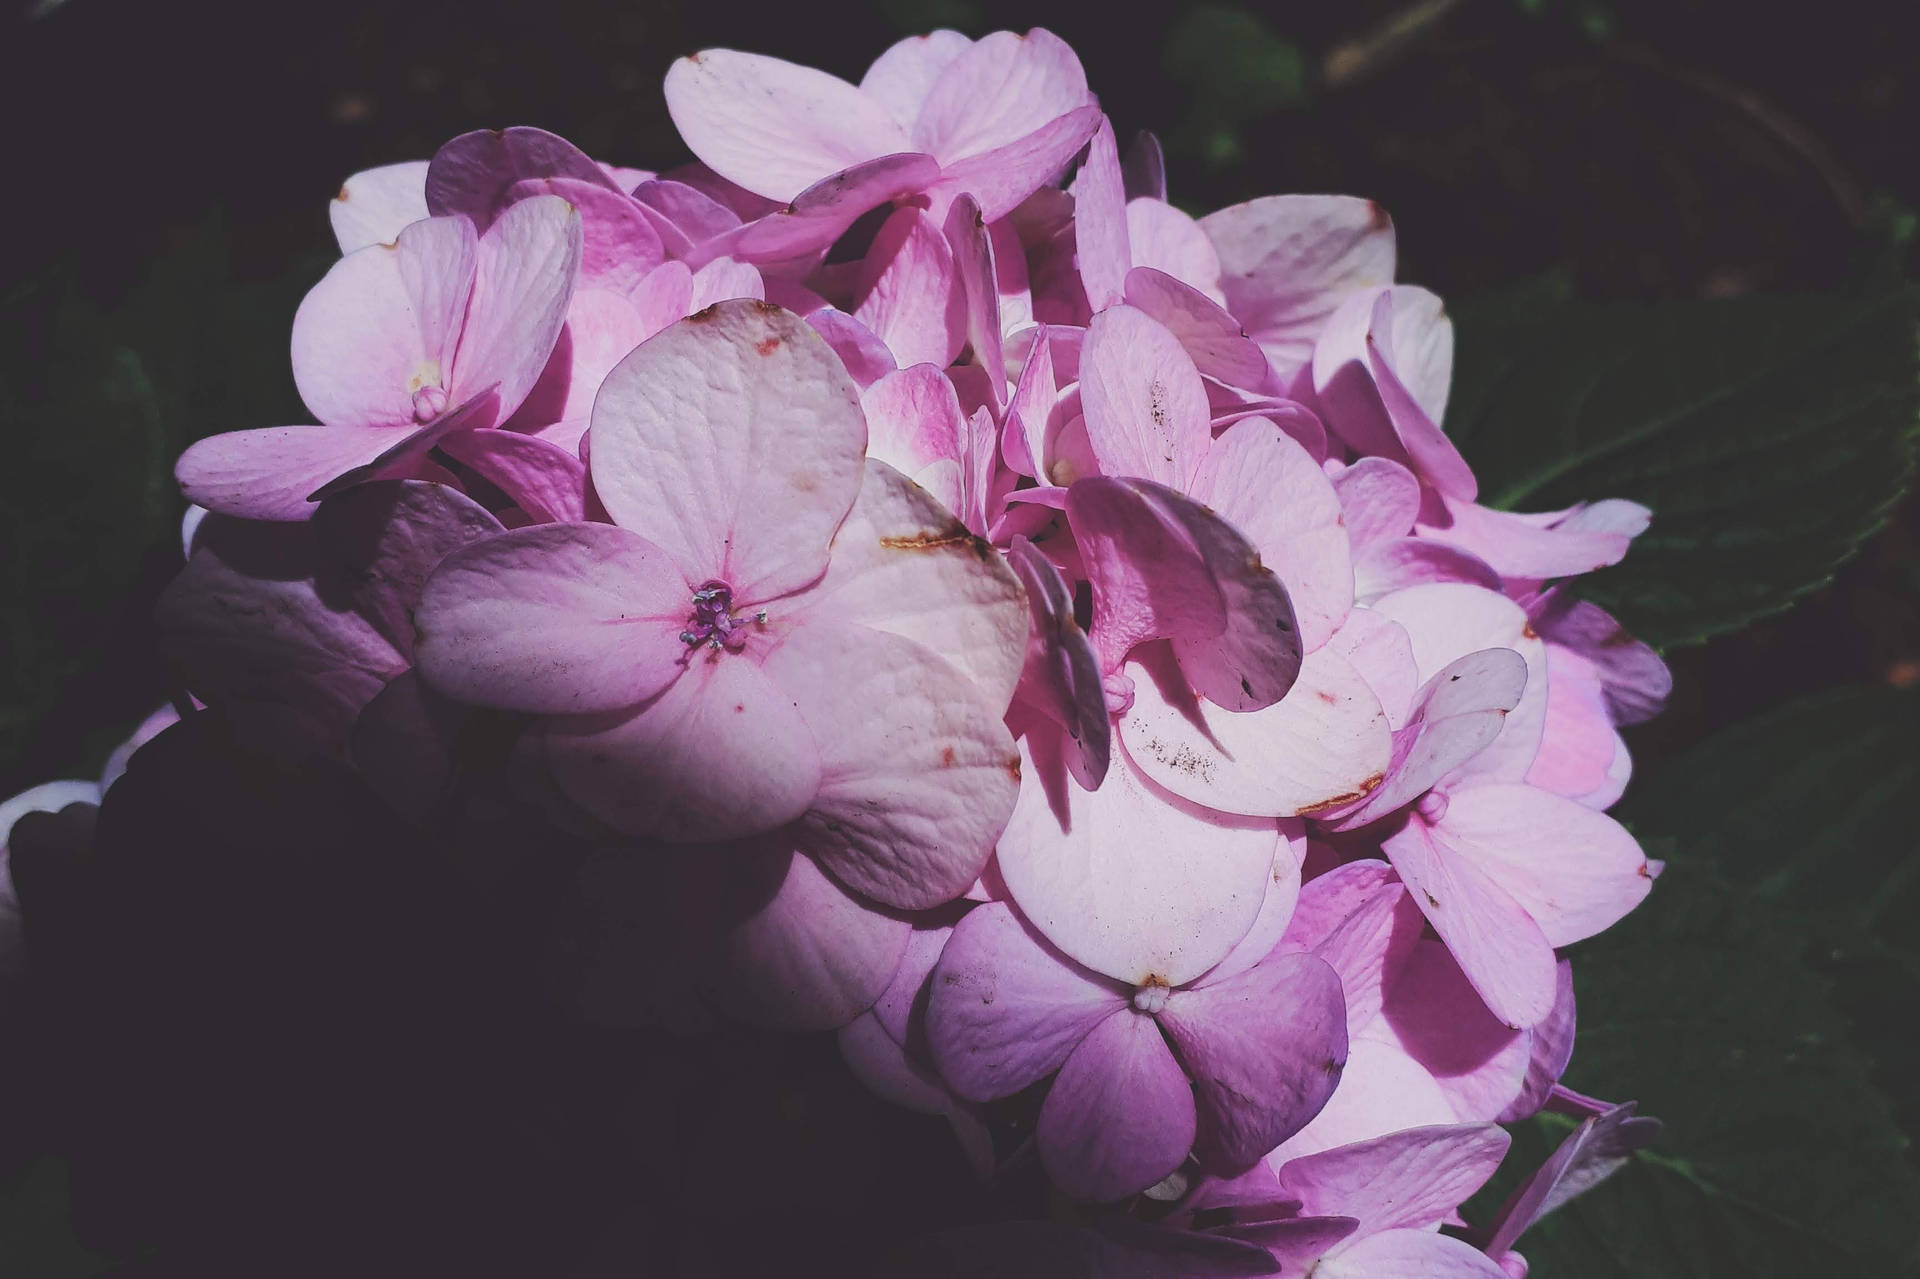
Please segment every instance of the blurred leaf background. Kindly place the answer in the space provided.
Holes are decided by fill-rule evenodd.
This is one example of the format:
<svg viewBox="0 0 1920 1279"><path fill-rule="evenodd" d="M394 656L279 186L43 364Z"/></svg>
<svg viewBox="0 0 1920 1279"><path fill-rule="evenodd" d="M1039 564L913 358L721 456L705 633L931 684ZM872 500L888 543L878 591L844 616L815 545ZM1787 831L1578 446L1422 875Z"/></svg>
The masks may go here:
<svg viewBox="0 0 1920 1279"><path fill-rule="evenodd" d="M171 457L201 434L304 419L286 364L292 308L333 257L324 206L343 176L368 165L421 156L468 127L539 123L618 163L664 166L681 159L657 86L671 57L715 43L773 53L852 77L901 33L1045 24L1076 46L1123 139L1150 127L1165 141L1174 200L1195 213L1272 191L1346 191L1376 198L1396 216L1404 278L1439 290L1459 322L1459 369L1449 424L1492 497L1528 509L1615 495L1648 502L1657 518L1630 558L1585 588L1667 652L1677 684L1668 714L1628 733L1639 771L1621 814L1670 866L1645 910L1575 953L1583 1036L1568 1082L1668 1119L1663 1145L1525 1240L1537 1277L1914 1273L1920 1248L1920 1171L1909 1137L1920 1124L1920 1057L1904 1024L1920 1006L1920 715L1920 511L1911 495L1916 393L1914 280L1920 68L1887 3L1835 0L1810 13L1711 0L1442 0L1168 5L1149 10L992 0L877 0L839 8L585 3L233 3L14 2L0 61L14 183L0 276L0 612L0 793L95 770L111 745L172 690L151 649L150 602L179 562ZM64 1217L65 1165L30 1140L0 1141L0 1275L106 1274ZM1544 1119L1517 1143L1536 1158L1564 1131Z"/></svg>

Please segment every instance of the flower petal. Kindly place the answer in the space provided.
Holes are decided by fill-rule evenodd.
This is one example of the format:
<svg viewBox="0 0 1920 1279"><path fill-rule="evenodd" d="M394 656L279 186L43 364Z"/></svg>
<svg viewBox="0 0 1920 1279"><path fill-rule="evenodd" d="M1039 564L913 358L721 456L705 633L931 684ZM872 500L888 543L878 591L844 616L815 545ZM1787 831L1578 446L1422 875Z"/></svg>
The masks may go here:
<svg viewBox="0 0 1920 1279"><path fill-rule="evenodd" d="M1109 767L1112 744L1111 726L1098 661L1091 642L1074 617L1072 592L1056 567L1023 536L1016 536L1006 557L1024 587L1031 619L1018 695L1058 725L1074 745L1066 755L1066 763L1083 789L1097 790Z"/></svg>
<svg viewBox="0 0 1920 1279"><path fill-rule="evenodd" d="M1001 148L1091 101L1085 74L1076 55L1066 43L1044 29L1035 28L1024 35L999 30L975 42L948 63L928 92L911 131L915 146L936 155L944 165Z"/></svg>
<svg viewBox="0 0 1920 1279"><path fill-rule="evenodd" d="M952 362L965 343L967 322L966 293L956 275L953 252L939 226L922 210L903 206L885 221L860 266L854 290L859 300L853 316L884 341L902 366L926 362L942 369Z"/></svg>
<svg viewBox="0 0 1920 1279"><path fill-rule="evenodd" d="M1146 478L1186 493L1212 441L1206 394L1193 361L1172 332L1140 310L1119 304L1097 314L1089 325L1080 366L1081 395L1089 439L1104 476Z"/></svg>
<svg viewBox="0 0 1920 1279"><path fill-rule="evenodd" d="M349 177L329 206L330 222L343 255L375 244L393 243L406 225L429 217L425 196L425 179L429 165L427 161L412 161L382 166L358 172Z"/></svg>
<svg viewBox="0 0 1920 1279"><path fill-rule="evenodd" d="M1307 1216L1337 1211L1360 1219L1359 1235L1440 1224L1493 1174L1511 1142L1507 1134L1494 1124L1469 1124L1420 1127L1290 1160L1278 1171L1281 1193L1298 1200Z"/></svg>
<svg viewBox="0 0 1920 1279"><path fill-rule="evenodd" d="M1069 1055L1042 1106L1036 1132L1041 1161L1054 1185L1069 1197L1088 1202L1114 1201L1152 1186L1174 1171L1186 1158L1196 1133L1195 1101L1187 1079L1151 1017L1122 1008L1096 1025Z"/></svg>
<svg viewBox="0 0 1920 1279"><path fill-rule="evenodd" d="M567 140L542 129L518 125L502 130L473 130L442 145L427 168L424 185L426 204L435 215L464 215L483 233L507 206L509 188L522 179L555 178L575 179L613 191L619 190L603 169Z"/></svg>
<svg viewBox="0 0 1920 1279"><path fill-rule="evenodd" d="M447 385L451 400L463 400L483 388L497 385L501 420L512 415L539 379L563 326L582 257L581 212L557 196L537 196L511 205L479 240L471 298Z"/></svg>
<svg viewBox="0 0 1920 1279"><path fill-rule="evenodd" d="M1091 140L1087 157L1068 189L1074 200L1075 257L1077 269L1091 309L1097 314L1122 299L1132 261L1128 238L1128 219L1120 162L1111 122L1103 117Z"/></svg>

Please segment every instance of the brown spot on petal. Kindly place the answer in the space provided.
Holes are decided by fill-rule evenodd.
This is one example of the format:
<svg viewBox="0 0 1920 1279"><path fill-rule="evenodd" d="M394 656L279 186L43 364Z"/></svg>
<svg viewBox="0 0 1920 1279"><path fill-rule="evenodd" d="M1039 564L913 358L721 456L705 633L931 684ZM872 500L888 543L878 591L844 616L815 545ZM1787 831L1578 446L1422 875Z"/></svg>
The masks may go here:
<svg viewBox="0 0 1920 1279"><path fill-rule="evenodd" d="M1017 784L1021 781L1022 773L1020 758L1016 755L1011 757L1005 766L1005 770L1013 781Z"/></svg>
<svg viewBox="0 0 1920 1279"><path fill-rule="evenodd" d="M1381 205L1374 201L1367 200L1370 230L1385 230L1391 227L1391 217Z"/></svg>
<svg viewBox="0 0 1920 1279"><path fill-rule="evenodd" d="M1424 896L1431 907L1437 909L1440 907L1440 902L1429 892L1422 890Z"/></svg>
<svg viewBox="0 0 1920 1279"><path fill-rule="evenodd" d="M715 303L687 317L686 322L693 324L706 324L715 322L719 317L719 304Z"/></svg>
<svg viewBox="0 0 1920 1279"><path fill-rule="evenodd" d="M973 534L956 520L935 534L925 532L902 536L880 537L879 544L885 549L916 551L935 551L950 547L966 547L984 562L990 562L995 553L989 543Z"/></svg>
<svg viewBox="0 0 1920 1279"><path fill-rule="evenodd" d="M336 196L336 200L344 202L350 199L349 191L347 186L343 185Z"/></svg>
<svg viewBox="0 0 1920 1279"><path fill-rule="evenodd" d="M1337 704L1338 699L1335 695L1325 690L1316 690L1316 695L1324 704L1333 705Z"/></svg>
<svg viewBox="0 0 1920 1279"><path fill-rule="evenodd" d="M755 348L756 352L763 357L771 356L783 343L779 337L768 337L756 343Z"/></svg>
<svg viewBox="0 0 1920 1279"><path fill-rule="evenodd" d="M1648 863L1644 862L1637 868L1637 874L1641 877L1646 878L1650 880L1654 878Z"/></svg>
<svg viewBox="0 0 1920 1279"><path fill-rule="evenodd" d="M1539 638L1538 634L1533 628L1530 621L1523 622L1522 637L1528 639L1535 639Z"/></svg>
<svg viewBox="0 0 1920 1279"><path fill-rule="evenodd" d="M1343 806L1363 798L1384 781L1384 773L1378 773L1363 782L1357 790L1310 805L1297 811L1296 815L1303 816Z"/></svg>
<svg viewBox="0 0 1920 1279"><path fill-rule="evenodd" d="M947 746L942 749L941 756L941 762L943 767L953 767L956 762L956 754L953 746Z"/></svg>
<svg viewBox="0 0 1920 1279"><path fill-rule="evenodd" d="M1339 1075L1343 1069L1343 1064L1339 1061L1335 1059L1328 1059L1322 1066L1324 1073L1331 1077Z"/></svg>

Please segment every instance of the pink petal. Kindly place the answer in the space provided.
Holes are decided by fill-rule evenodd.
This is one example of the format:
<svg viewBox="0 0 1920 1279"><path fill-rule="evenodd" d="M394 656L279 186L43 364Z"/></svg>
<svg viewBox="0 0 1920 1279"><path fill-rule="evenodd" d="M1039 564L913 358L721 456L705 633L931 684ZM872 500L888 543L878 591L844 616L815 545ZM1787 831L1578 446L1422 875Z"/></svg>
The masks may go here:
<svg viewBox="0 0 1920 1279"><path fill-rule="evenodd" d="M1423 939L1392 980L1380 1018L1368 1032L1396 1043L1432 1075L1461 1120L1492 1120L1506 1110L1523 1088L1530 1050L1527 1034L1502 1025L1487 1009L1443 944Z"/></svg>
<svg viewBox="0 0 1920 1279"><path fill-rule="evenodd" d="M1031 196L1051 182L1091 137L1102 117L1098 106L1086 105L1070 111L993 150L958 160L944 160L939 181L928 188L928 196L938 205L963 193L973 195L981 206L982 216L989 224L1006 217Z"/></svg>
<svg viewBox="0 0 1920 1279"><path fill-rule="evenodd" d="M1623 917L1645 898L1653 885L1646 858L1632 835L1613 819L1573 801L1524 784L1491 784L1458 787L1451 793L1438 835L1528 911L1552 946L1564 946L1597 934Z"/></svg>
<svg viewBox="0 0 1920 1279"><path fill-rule="evenodd" d="M602 168L566 140L539 128L522 126L499 130L476 130L457 137L440 148L430 164L425 177L425 199L435 215L463 214L484 232L507 205L509 188L522 179L559 178L578 180L613 191L618 189Z"/></svg>
<svg viewBox="0 0 1920 1279"><path fill-rule="evenodd" d="M959 462L968 425L952 384L936 365L922 363L884 375L862 394L861 403L869 426L867 457L879 460L926 487L949 511L961 509Z"/></svg>
<svg viewBox="0 0 1920 1279"><path fill-rule="evenodd" d="M1164 151L1156 135L1148 131L1143 130L1136 134L1123 162L1128 199L1146 198L1164 202L1167 197Z"/></svg>
<svg viewBox="0 0 1920 1279"><path fill-rule="evenodd" d="M446 485L417 481L366 484L328 500L316 510L313 525L319 559L342 578L355 611L372 622L404 658L413 658L415 612L430 573L453 551L504 531L498 520L472 499Z"/></svg>
<svg viewBox="0 0 1920 1279"><path fill-rule="evenodd" d="M939 919L953 918L944 911L931 916L918 917L886 988L874 1004L873 1013L887 1034L902 1045L910 1045L917 1053L926 1049L925 1015L930 997L931 974L953 931L953 925L934 922Z"/></svg>
<svg viewBox="0 0 1920 1279"><path fill-rule="evenodd" d="M998 849L997 863L1008 891L1037 929L1068 955L1094 970L1128 983L1179 985L1196 978L1227 955L1256 920L1283 837L1274 821L1234 817L1205 810L1158 788L1137 770L1124 752L1117 752L1098 791L1088 792L1067 781L1061 766L1030 738L1022 740L1024 786Z"/></svg>
<svg viewBox="0 0 1920 1279"><path fill-rule="evenodd" d="M303 401L321 423L340 426L411 425L416 421L415 390L446 386L476 270L477 240L471 224L460 218L436 218L409 224L392 244L380 243L344 256L304 298L294 320L291 345L294 378Z"/></svg>
<svg viewBox="0 0 1920 1279"><path fill-rule="evenodd" d="M1099 313L1090 324L1080 365L1081 394L1089 438L1104 476L1146 478L1186 493L1212 440L1206 395L1193 361L1172 332L1140 311L1123 304Z"/></svg>
<svg viewBox="0 0 1920 1279"><path fill-rule="evenodd" d="M1269 1156L1269 1163L1280 1168L1297 1158L1426 1125L1453 1124L1457 1116L1430 1074L1396 1045L1374 1038L1370 1028L1351 1033L1347 1062L1339 1085L1330 1101L1312 1121Z"/></svg>
<svg viewBox="0 0 1920 1279"><path fill-rule="evenodd" d="M1413 955L1424 930L1424 921L1402 884L1392 881L1377 885L1311 947L1314 953L1331 965L1339 977L1344 995L1347 1024L1351 1032L1372 1032L1375 1021L1408 959ZM1289 948L1299 943L1290 935L1283 944ZM1315 902L1321 909L1343 903ZM1311 881L1317 885L1334 875ZM1353 863L1374 868L1377 863Z"/></svg>
<svg viewBox="0 0 1920 1279"><path fill-rule="evenodd" d="M1037 27L1023 36L1005 31L995 32L976 42L949 61L926 95L911 131L915 147L938 156L943 165L996 150L1018 140L1057 118L1091 103L1083 69L1072 49L1051 33Z"/></svg>
<svg viewBox="0 0 1920 1279"><path fill-rule="evenodd" d="M1393 287L1391 342L1395 368L1404 386L1427 417L1437 423L1442 421L1449 394L1454 350L1453 326L1439 297L1425 288L1399 284Z"/></svg>
<svg viewBox="0 0 1920 1279"><path fill-rule="evenodd" d="M1057 1070L1093 1027L1126 1008L1127 990L1079 968L1047 944L1005 903L990 903L972 910L954 929L932 972L926 1018L929 1049L944 1079L961 1096L980 1102L1011 1095Z"/></svg>
<svg viewBox="0 0 1920 1279"><path fill-rule="evenodd" d="M870 1007L885 987L907 941L912 925L851 895L808 858L777 841L769 841L749 879L768 878L775 887L754 883L754 892L765 899L702 949L702 984L722 1010L744 1022L794 1031L814 1031L842 1027ZM742 867L713 867L717 879L739 885ZM697 855L710 859L756 855L721 847Z"/></svg>
<svg viewBox="0 0 1920 1279"><path fill-rule="evenodd" d="M622 293L629 292L646 274L667 258L660 234L642 208L632 197L603 185L572 178L525 178L509 187L506 198L515 202L547 194L566 200L581 216L580 284Z"/></svg>
<svg viewBox="0 0 1920 1279"><path fill-rule="evenodd" d="M708 261L694 273L688 310L689 314L702 310L716 302L739 298L760 299L764 298L764 285L760 272L753 267L723 256Z"/></svg>
<svg viewBox="0 0 1920 1279"><path fill-rule="evenodd" d="M387 431L392 442L376 456L333 477L309 494L308 501L317 502L371 480L439 475L451 482L454 478L429 462L429 453L449 436L471 430L488 428L501 417L496 388L489 387L412 430Z"/></svg>
<svg viewBox="0 0 1920 1279"><path fill-rule="evenodd" d="M369 464L409 432L392 426L289 426L230 432L195 441L175 463L174 475L187 501L224 515L259 520L295 521L308 519L315 509L307 496L344 473Z"/></svg>
<svg viewBox="0 0 1920 1279"><path fill-rule="evenodd" d="M1357 549L1408 536L1420 511L1421 491L1418 479L1405 466L1384 457L1362 457L1332 478L1353 547Z"/></svg>
<svg viewBox="0 0 1920 1279"><path fill-rule="evenodd" d="M1461 549L1489 563L1501 576L1537 580L1584 574L1619 562L1629 550L1633 534L1608 528L1588 529L1570 522L1577 510L1544 516L1515 514L1441 496L1435 502L1439 509L1424 512L1418 530L1421 535Z"/></svg>
<svg viewBox="0 0 1920 1279"><path fill-rule="evenodd" d="M1068 189L1074 200L1076 263L1091 308L1096 313L1121 300L1132 260L1128 239L1128 218L1119 158L1111 122L1103 117L1090 142L1088 156Z"/></svg>
<svg viewBox="0 0 1920 1279"><path fill-rule="evenodd" d="M1215 439L1193 481L1192 494L1240 531L1285 587L1298 622L1302 647L1309 652L1323 645L1345 619L1353 603L1353 572L1340 504L1331 483L1303 447L1262 417L1236 422Z"/></svg>
<svg viewBox="0 0 1920 1279"><path fill-rule="evenodd" d="M867 432L856 392L833 350L798 317L763 302L739 300L719 304L647 341L609 374L594 407L590 470L595 489L613 519L666 549L690 582L726 581L742 607L788 593L816 579L826 567L829 542L859 492ZM772 455L782 459L779 467L764 465Z"/></svg>
<svg viewBox="0 0 1920 1279"><path fill-rule="evenodd" d="M1151 317L1175 335L1202 375L1232 386L1254 386L1264 381L1268 368L1264 352L1243 333L1238 321L1203 292L1152 266L1140 265L1127 272L1124 288L1126 303Z"/></svg>
<svg viewBox="0 0 1920 1279"><path fill-rule="evenodd" d="M444 559L428 583L418 605L415 659L425 677L438 691L463 702L531 713L580 714L631 708L663 691L687 670L713 666L678 638L691 612L691 588L661 549L623 529L601 524L551 524L515 530L465 547Z"/></svg>
<svg viewBox="0 0 1920 1279"><path fill-rule="evenodd" d="M1335 309L1350 291L1391 284L1396 254L1392 222L1376 203L1351 196L1271 196L1211 213L1199 223L1219 253L1226 304L1265 351L1282 379L1311 362L1314 341Z"/></svg>
<svg viewBox="0 0 1920 1279"><path fill-rule="evenodd" d="M1196 1133L1195 1101L1186 1078L1151 1017L1125 1009L1112 1014L1093 1028L1068 1057L1041 1108L1036 1138L1042 1163L1056 1187L1068 1197L1088 1202L1114 1201L1160 1182L1185 1160Z"/></svg>
<svg viewBox="0 0 1920 1279"><path fill-rule="evenodd" d="M633 189L633 197L645 210L659 216L651 220L658 234L662 220L668 223L677 237L690 247L737 229L744 221L739 214L703 191L682 182L667 180L655 180L640 184Z"/></svg>
<svg viewBox="0 0 1920 1279"><path fill-rule="evenodd" d="M348 745L352 762L370 789L398 812L417 822L427 822L444 799L457 768L456 747L477 712L434 693L412 668L394 678L364 706L353 725Z"/></svg>
<svg viewBox="0 0 1920 1279"><path fill-rule="evenodd" d="M1520 702L1508 714L1505 725L1494 742L1461 766L1457 776L1516 781L1524 775L1538 749L1544 721L1547 690L1545 648L1517 604L1490 590L1466 584L1441 583L1412 587L1383 596L1371 605L1376 611L1406 627L1423 684L1444 667L1470 652L1499 647L1514 649L1527 661L1527 682Z"/></svg>
<svg viewBox="0 0 1920 1279"><path fill-rule="evenodd" d="M685 144L714 171L748 190L774 200L789 200L817 181L860 162L913 149L883 102L824 72L769 57L723 49L711 49L676 60L665 78L668 111Z"/></svg>
<svg viewBox="0 0 1920 1279"><path fill-rule="evenodd" d="M920 644L880 631L822 620L799 626L765 659L765 677L790 697L818 745L819 785L794 835L805 849L844 884L884 904L910 910L931 907L959 896L980 876L1013 809L1019 786L1019 758L1001 718L1002 704L989 704L967 677Z"/></svg>
<svg viewBox="0 0 1920 1279"><path fill-rule="evenodd" d="M997 414L1006 400L1006 363L1002 341L1003 330L995 248L977 203L968 195L956 200L946 219L944 233L952 249L956 276L966 304L965 342L971 351L971 362L980 366L986 373L993 408Z"/></svg>
<svg viewBox="0 0 1920 1279"><path fill-rule="evenodd" d="M1248 931L1225 957L1194 983L1194 988L1211 987L1243 973L1273 953L1284 937L1298 903L1301 890L1301 865L1307 849L1304 822L1282 820L1281 829L1288 846L1276 856L1259 912Z"/></svg>
<svg viewBox="0 0 1920 1279"><path fill-rule="evenodd" d="M1575 1040L1576 1010L1570 962L1563 958L1558 961L1555 1005L1549 1017L1532 1028L1529 1034L1530 1048L1528 1067L1521 1092L1496 1118L1503 1123L1517 1122L1530 1117L1541 1109L1570 1063Z"/></svg>
<svg viewBox="0 0 1920 1279"><path fill-rule="evenodd" d="M480 240L471 299L447 386L451 400L462 400L483 387L498 385L502 419L518 408L543 371L564 322L582 255L581 213L559 197L541 196L516 202L499 217Z"/></svg>
<svg viewBox="0 0 1920 1279"><path fill-rule="evenodd" d="M915 194L938 178L938 165L931 156L910 152L883 155L822 177L795 197L791 204L697 246L691 258L698 263L723 254L747 263L798 264L797 271L811 265L812 256L823 253L863 214L891 201Z"/></svg>
<svg viewBox="0 0 1920 1279"><path fill-rule="evenodd" d="M688 313L690 282L685 265L673 261L651 271L629 297L599 288L577 288L569 301L566 321L543 373L508 425L522 429L536 428L571 419L585 420L606 374L639 343Z"/></svg>
<svg viewBox="0 0 1920 1279"><path fill-rule="evenodd" d="M746 656L698 649L680 677L630 715L548 720L543 738L555 780L573 802L620 832L675 842L710 842L759 834L789 823L806 812L821 786L823 762L814 738L795 700Z"/></svg>
<svg viewBox="0 0 1920 1279"><path fill-rule="evenodd" d="M429 216L424 192L428 161L411 161L364 170L349 177L329 206L330 221L343 255L375 244L394 243L403 227Z"/></svg>
<svg viewBox="0 0 1920 1279"><path fill-rule="evenodd" d="M862 92L885 106L902 129L911 129L927 96L946 67L973 45L972 41L959 32L943 29L924 34L910 36L889 47L870 66L858 86Z"/></svg>
<svg viewBox="0 0 1920 1279"><path fill-rule="evenodd" d="M1143 196L1131 192L1126 211L1131 257L1135 269L1146 269L1167 275L1218 305L1225 300L1220 287L1221 265L1219 255L1200 223L1165 201L1164 194ZM1267 364L1262 354L1260 368L1263 373Z"/></svg>
<svg viewBox="0 0 1920 1279"><path fill-rule="evenodd" d="M1015 536L1007 557L1024 588L1031 619L1019 696L1058 725L1074 745L1064 759L1082 788L1097 791L1110 764L1112 736L1098 660L1090 641L1074 619L1072 592L1056 568L1025 537Z"/></svg>
<svg viewBox="0 0 1920 1279"><path fill-rule="evenodd" d="M450 456L465 464L501 490L532 518L544 522L570 522L586 520L586 467L576 453L534 436L506 430L475 430L449 435L440 445Z"/></svg>
<svg viewBox="0 0 1920 1279"><path fill-rule="evenodd" d="M989 547L957 525L951 514L888 466L870 462L857 501L836 535L826 575L803 594L784 602L774 615L786 620L817 619L834 624L854 624L909 639L947 662L976 685L984 701L1000 713L1010 700L1024 661L1026 623L1013 570Z"/></svg>
<svg viewBox="0 0 1920 1279"><path fill-rule="evenodd" d="M1339 1249L1320 1263L1314 1274L1325 1279L1508 1279L1505 1271L1484 1253L1459 1239L1422 1230L1394 1230L1368 1236Z"/></svg>
<svg viewBox="0 0 1920 1279"><path fill-rule="evenodd" d="M1172 992L1159 1016L1194 1083L1199 1122L1196 1155L1209 1167L1226 1174L1245 1170L1306 1124L1332 1096L1347 1055L1346 1012L1339 979L1327 963L1313 955L1289 954L1272 957L1226 982Z"/></svg>
<svg viewBox="0 0 1920 1279"><path fill-rule="evenodd" d="M855 291L860 300L853 316L883 339L902 366L925 362L943 368L954 360L966 340L966 295L956 276L952 250L938 225L922 210L901 207L882 226L860 268Z"/></svg>
<svg viewBox="0 0 1920 1279"><path fill-rule="evenodd" d="M1672 675L1653 649L1629 636L1616 620L1595 605L1575 599L1558 588L1549 588L1529 609L1535 627L1550 643L1563 646L1586 657L1600 672L1610 715L1620 726L1642 722L1659 712L1672 690Z"/></svg>
<svg viewBox="0 0 1920 1279"><path fill-rule="evenodd" d="M807 314L807 321L828 343L839 357L856 385L865 391L898 366L891 352L871 331L852 317L831 307L825 307Z"/></svg>
<svg viewBox="0 0 1920 1279"><path fill-rule="evenodd" d="M1351 663L1379 699L1391 727L1397 729L1405 724L1419 682L1410 639L1405 628L1369 608L1354 607L1341 627L1328 640L1328 648Z"/></svg>
<svg viewBox="0 0 1920 1279"><path fill-rule="evenodd" d="M1048 427L1059 398L1059 389L1055 378L1051 343L1046 326L1040 326L1008 404L1002 448L1009 466L1025 475L1043 479L1041 467L1046 458Z"/></svg>
<svg viewBox="0 0 1920 1279"><path fill-rule="evenodd" d="M1441 834L1416 815L1382 843L1386 855L1414 895L1415 900L1492 1013L1509 1026L1532 1026L1551 1013L1555 994L1555 961L1552 946L1527 910L1470 859L1444 842Z"/></svg>
<svg viewBox="0 0 1920 1279"><path fill-rule="evenodd" d="M1336 1212L1359 1218L1361 1237L1394 1230L1427 1228L1445 1220L1494 1173L1509 1147L1510 1137L1490 1122L1416 1128L1290 1160L1279 1171L1280 1192L1301 1202L1303 1215Z"/></svg>
<svg viewBox="0 0 1920 1279"><path fill-rule="evenodd" d="M1529 785L1578 800L1607 786L1616 755L1616 735L1607 707L1599 674L1590 661L1566 648L1549 642L1546 650L1549 682L1541 747L1524 778Z"/></svg>
<svg viewBox="0 0 1920 1279"><path fill-rule="evenodd" d="M1284 817L1302 815L1353 802L1378 784L1389 762L1390 740L1386 720L1372 691L1345 660L1325 648L1308 655L1288 696L1270 707L1247 713L1227 712L1187 692L1179 676L1156 657L1130 663L1125 671L1133 679L1134 706L1117 721L1121 737L1144 774L1177 795L1222 811Z"/></svg>
<svg viewBox="0 0 1920 1279"><path fill-rule="evenodd" d="M1655 1118L1634 1116L1635 1103L1627 1102L1584 1121L1501 1208L1485 1250L1494 1257L1507 1253L1534 1222L1615 1173L1634 1151L1656 1139L1661 1125Z"/></svg>
<svg viewBox="0 0 1920 1279"><path fill-rule="evenodd" d="M1354 557L1355 594L1361 599L1375 599L1392 592L1434 583L1465 583L1496 591L1502 587L1499 575L1482 560L1454 546L1422 537L1404 537L1374 542Z"/></svg>

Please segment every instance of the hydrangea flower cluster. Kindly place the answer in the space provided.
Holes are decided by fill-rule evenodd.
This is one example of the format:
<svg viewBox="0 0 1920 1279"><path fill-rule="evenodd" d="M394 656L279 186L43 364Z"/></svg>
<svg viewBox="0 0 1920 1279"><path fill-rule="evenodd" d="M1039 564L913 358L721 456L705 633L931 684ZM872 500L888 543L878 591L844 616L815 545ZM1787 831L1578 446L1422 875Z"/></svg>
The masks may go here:
<svg viewBox="0 0 1920 1279"><path fill-rule="evenodd" d="M464 134L431 158L350 177L330 210L342 254L293 319L292 370L314 422L213 435L179 459L191 557L160 607L167 652L194 695L258 751L345 762L408 819L428 823L505 792L592 849L587 897L604 922L591 1002L599 1015L692 1031L719 1017L837 1035L850 1068L884 1099L945 1117L981 1175L1034 1155L1083 1224L1016 1227L966 1243L1044 1269L1070 1253L1102 1272L1364 1275L1523 1275L1515 1243L1528 1224L1646 1139L1649 1121L1561 1087L1575 1028L1567 946L1610 926L1645 898L1659 869L1607 813L1631 771L1618 728L1657 712L1669 687L1660 659L1563 583L1622 558L1649 512L1622 500L1521 515L1478 505L1474 474L1443 432L1454 332L1436 296L1396 280L1394 225L1366 199L1279 195L1193 218L1171 203L1156 142L1121 149L1071 49L1042 31L913 37L884 52L857 85L769 57L712 49L671 67L666 103L696 162L661 173L615 167L533 127ZM1551 1106L1585 1121L1494 1222L1465 1229L1457 1211L1503 1158L1506 1123Z"/></svg>

